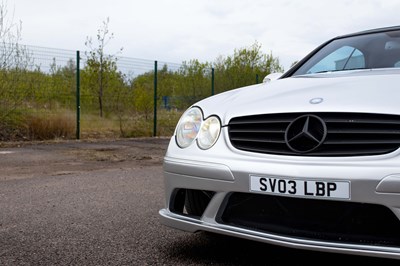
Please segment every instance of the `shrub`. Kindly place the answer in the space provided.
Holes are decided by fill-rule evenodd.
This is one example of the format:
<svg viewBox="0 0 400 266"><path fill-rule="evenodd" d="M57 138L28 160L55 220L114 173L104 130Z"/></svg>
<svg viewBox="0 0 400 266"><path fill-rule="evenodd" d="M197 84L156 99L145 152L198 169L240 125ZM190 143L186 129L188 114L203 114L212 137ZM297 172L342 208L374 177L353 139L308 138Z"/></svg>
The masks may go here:
<svg viewBox="0 0 400 266"><path fill-rule="evenodd" d="M30 140L39 140L62 139L70 139L75 137L75 120L72 114L67 112L61 113L51 114L47 112L45 113L40 113L29 116L26 120L27 135Z"/></svg>

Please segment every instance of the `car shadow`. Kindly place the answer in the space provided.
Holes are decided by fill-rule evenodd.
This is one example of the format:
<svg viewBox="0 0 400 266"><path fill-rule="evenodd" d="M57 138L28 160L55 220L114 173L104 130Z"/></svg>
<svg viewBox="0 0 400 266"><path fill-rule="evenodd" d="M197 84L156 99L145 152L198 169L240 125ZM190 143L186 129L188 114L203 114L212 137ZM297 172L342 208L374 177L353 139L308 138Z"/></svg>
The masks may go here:
<svg viewBox="0 0 400 266"><path fill-rule="evenodd" d="M346 255L333 253L328 253L294 249L271 245L259 242L210 233L200 232L201 233L190 234L180 238L172 243L164 250L172 261L184 265L267 265L271 266L276 265L307 265L336 264L351 263L355 265L398 265L398 260L394 260L365 256Z"/></svg>

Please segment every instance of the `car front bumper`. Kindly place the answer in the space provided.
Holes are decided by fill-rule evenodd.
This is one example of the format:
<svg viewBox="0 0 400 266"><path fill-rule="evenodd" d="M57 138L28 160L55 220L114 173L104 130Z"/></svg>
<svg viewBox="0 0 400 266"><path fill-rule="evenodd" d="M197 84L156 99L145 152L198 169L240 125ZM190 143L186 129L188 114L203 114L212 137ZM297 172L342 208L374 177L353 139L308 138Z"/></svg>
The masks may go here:
<svg viewBox="0 0 400 266"><path fill-rule="evenodd" d="M223 131L219 140L213 148L207 151L200 150L194 145L184 150L176 146L174 139L171 140L167 153L164 159L164 173L166 206L159 211L162 224L174 228L190 232L206 231L244 238L287 247L357 255L366 255L380 257L400 259L400 246L362 243L334 241L314 238L308 238L255 229L221 222L221 214L226 206L227 198L234 193L254 194L249 190L250 184L250 175L272 176L285 178L347 181L351 182L349 199L334 199L334 201L379 205L389 209L400 228L400 158L398 150L391 154L367 157L341 158L319 158L284 156L272 156L239 151L233 148L227 140L227 132ZM186 189L215 192L201 216L196 217L175 211L172 205L178 189ZM326 202L332 199L316 198L317 201Z"/></svg>

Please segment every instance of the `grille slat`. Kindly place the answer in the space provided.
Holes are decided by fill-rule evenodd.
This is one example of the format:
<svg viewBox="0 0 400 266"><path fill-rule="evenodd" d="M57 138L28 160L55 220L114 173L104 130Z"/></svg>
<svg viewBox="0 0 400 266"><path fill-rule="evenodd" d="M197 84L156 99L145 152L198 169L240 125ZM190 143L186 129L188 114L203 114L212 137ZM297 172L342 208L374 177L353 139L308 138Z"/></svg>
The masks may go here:
<svg viewBox="0 0 400 266"><path fill-rule="evenodd" d="M371 130L363 130L363 134L391 134L400 136L400 130L394 130L390 131L390 130L385 131L379 130L369 129ZM359 132L359 130L351 129L332 129L328 132L331 134L358 134Z"/></svg>
<svg viewBox="0 0 400 266"><path fill-rule="evenodd" d="M290 114L278 114L277 116L273 117L263 117L251 116L249 120L248 118L250 117L239 117L235 118L235 120L230 122L230 124L245 124L264 123L269 123L267 124L274 123L285 123L289 124L292 120L292 118Z"/></svg>
<svg viewBox="0 0 400 266"><path fill-rule="evenodd" d="M386 154L394 151L400 147L400 115L394 115L367 113L293 113L257 115L232 118L228 125L229 136L232 144L235 148L246 151L259 153L285 155L316 156L362 156ZM296 152L287 145L285 139L285 133L289 125L298 118L306 115L317 116L326 124L326 139L322 141L322 144L315 149L308 152Z"/></svg>
<svg viewBox="0 0 400 266"><path fill-rule="evenodd" d="M232 138L231 140L243 142L250 143L255 143L253 142L262 143L278 143L285 144L285 141L278 139L261 139L239 138Z"/></svg>
<svg viewBox="0 0 400 266"><path fill-rule="evenodd" d="M234 129L230 132L235 133L281 133L285 134L283 133L285 132L280 129L253 129L246 128L242 129Z"/></svg>
<svg viewBox="0 0 400 266"><path fill-rule="evenodd" d="M351 150L339 149L340 150L330 149L329 152L325 152L324 156L352 156L356 152L359 156L364 155L368 155L370 154L370 150L365 150L360 147L359 146L357 150L354 146ZM242 145L237 147L238 149L246 151L262 153L269 154L278 154L278 152L282 150L282 147L275 148L271 147L267 148L255 148L257 149L247 147L247 146ZM380 148L376 148L375 151L380 153L381 154L386 153L384 152L388 149L383 148L379 149ZM298 155L298 154L292 151L288 151L286 155ZM311 156L319 156L319 154L314 152L315 153L312 152L307 155Z"/></svg>
<svg viewBox="0 0 400 266"><path fill-rule="evenodd" d="M359 120L353 119L341 119L327 118L325 121L325 122L330 123L343 123L362 124L374 124L372 125L379 124L387 124L389 125L394 124L398 124L398 121L392 120L382 120L376 119L378 120L366 119L357 119Z"/></svg>
<svg viewBox="0 0 400 266"><path fill-rule="evenodd" d="M343 140L325 141L324 144L327 145L361 145L386 144L395 144L400 143L400 141L399 139L395 140L374 140L370 139L362 140L347 140L341 139ZM370 143L375 142L372 144Z"/></svg>

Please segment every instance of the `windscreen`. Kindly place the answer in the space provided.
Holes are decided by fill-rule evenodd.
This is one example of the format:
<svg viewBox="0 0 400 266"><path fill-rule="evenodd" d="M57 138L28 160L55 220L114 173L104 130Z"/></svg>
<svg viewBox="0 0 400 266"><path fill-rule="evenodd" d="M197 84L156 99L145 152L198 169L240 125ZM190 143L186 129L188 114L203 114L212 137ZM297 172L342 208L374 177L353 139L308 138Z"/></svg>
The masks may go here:
<svg viewBox="0 0 400 266"><path fill-rule="evenodd" d="M330 42L319 50L296 71L292 76L329 72L338 71L345 71L359 69L390 68L400 68L400 31L385 32L375 33L336 39Z"/></svg>

